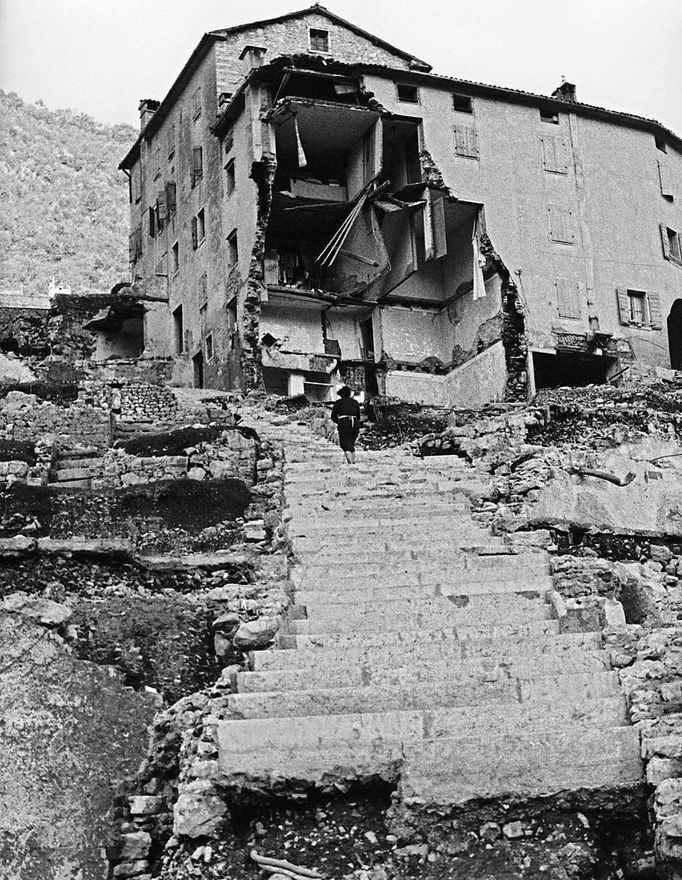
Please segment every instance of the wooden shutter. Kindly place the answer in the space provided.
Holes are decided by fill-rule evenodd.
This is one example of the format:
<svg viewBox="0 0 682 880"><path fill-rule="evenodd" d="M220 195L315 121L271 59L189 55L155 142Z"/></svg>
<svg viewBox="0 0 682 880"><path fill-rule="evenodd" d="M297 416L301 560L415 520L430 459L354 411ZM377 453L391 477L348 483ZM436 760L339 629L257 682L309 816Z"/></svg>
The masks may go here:
<svg viewBox="0 0 682 880"><path fill-rule="evenodd" d="M555 242L573 244L575 239L573 228L573 215L571 211L564 206L556 205L550 205L548 208L549 232L551 240Z"/></svg>
<svg viewBox="0 0 682 880"><path fill-rule="evenodd" d="M192 247L196 250L198 246L198 225L197 216L193 216L191 223L191 231Z"/></svg>
<svg viewBox="0 0 682 880"><path fill-rule="evenodd" d="M669 167L667 163L659 159L658 164L659 177L661 190L661 194L665 197L670 198L674 197L672 178Z"/></svg>
<svg viewBox="0 0 682 880"><path fill-rule="evenodd" d="M662 329L662 313L660 295L655 292L648 292L647 296L649 311L649 318L652 329Z"/></svg>
<svg viewBox="0 0 682 880"><path fill-rule="evenodd" d="M455 142L455 152L457 155L475 158L479 157L476 129L472 126L462 125L458 124L454 126Z"/></svg>
<svg viewBox="0 0 682 880"><path fill-rule="evenodd" d="M630 325L630 303L627 289L618 288L616 292L617 294L617 300L620 324L626 326Z"/></svg>
<svg viewBox="0 0 682 880"><path fill-rule="evenodd" d="M568 169L566 157L567 154L566 143L563 138L547 135L541 137L543 156L543 166L546 171L554 173L566 174Z"/></svg>
<svg viewBox="0 0 682 880"><path fill-rule="evenodd" d="M166 200L167 214L168 218L172 217L177 211L177 207L176 184L173 182L167 182L165 187L166 193Z"/></svg>
<svg viewBox="0 0 682 880"><path fill-rule="evenodd" d="M561 278L556 278L555 283L557 309L560 317L571 318L581 318L580 295L580 288L578 284L567 279Z"/></svg>
<svg viewBox="0 0 682 880"><path fill-rule="evenodd" d="M427 205L424 213L425 239L425 260L437 259L446 255L447 251L444 199L442 192L427 188Z"/></svg>
<svg viewBox="0 0 682 880"><path fill-rule="evenodd" d="M201 146L193 148L193 154L192 175L193 185L199 180L201 180L203 176L203 150Z"/></svg>
<svg viewBox="0 0 682 880"><path fill-rule="evenodd" d="M672 255L670 245L670 240L668 234L668 229L665 224L661 223L660 225L660 229L663 251L665 259L672 260Z"/></svg>

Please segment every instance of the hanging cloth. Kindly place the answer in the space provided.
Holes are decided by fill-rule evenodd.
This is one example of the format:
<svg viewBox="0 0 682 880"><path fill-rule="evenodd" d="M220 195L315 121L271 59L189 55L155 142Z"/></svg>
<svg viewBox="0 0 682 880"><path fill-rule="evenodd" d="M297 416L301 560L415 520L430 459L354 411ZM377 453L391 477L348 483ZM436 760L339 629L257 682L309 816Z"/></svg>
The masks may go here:
<svg viewBox="0 0 682 880"><path fill-rule="evenodd" d="M298 164L299 168L305 168L307 165L307 160L300 136L297 115L294 115L294 128L296 141Z"/></svg>
<svg viewBox="0 0 682 880"><path fill-rule="evenodd" d="M486 261L480 250L480 230L479 215L477 211L473 226L472 237L473 267L473 300L477 300L486 296L485 284L483 273L483 269L486 265Z"/></svg>

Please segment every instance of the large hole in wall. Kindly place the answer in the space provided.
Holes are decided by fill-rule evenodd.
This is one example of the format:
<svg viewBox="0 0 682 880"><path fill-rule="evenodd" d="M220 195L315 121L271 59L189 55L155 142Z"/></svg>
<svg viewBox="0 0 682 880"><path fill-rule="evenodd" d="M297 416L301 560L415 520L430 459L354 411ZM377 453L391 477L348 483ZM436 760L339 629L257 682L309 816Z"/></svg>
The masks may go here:
<svg viewBox="0 0 682 880"><path fill-rule="evenodd" d="M616 362L614 358L579 353L559 352L555 354L533 352L533 366L536 388L553 388L565 386L573 387L594 384L604 384Z"/></svg>

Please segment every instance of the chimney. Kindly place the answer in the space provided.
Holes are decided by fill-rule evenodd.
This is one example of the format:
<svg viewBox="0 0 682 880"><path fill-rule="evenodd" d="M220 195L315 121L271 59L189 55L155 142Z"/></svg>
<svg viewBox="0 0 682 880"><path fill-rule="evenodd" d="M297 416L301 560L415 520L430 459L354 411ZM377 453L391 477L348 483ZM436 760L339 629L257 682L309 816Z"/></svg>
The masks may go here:
<svg viewBox="0 0 682 880"><path fill-rule="evenodd" d="M551 97L567 103L576 103L577 99L576 88L575 84L564 81L559 87L553 91Z"/></svg>
<svg viewBox="0 0 682 880"><path fill-rule="evenodd" d="M267 47L249 45L245 45L239 57L243 64L243 70L246 75L252 69L262 66L263 61L263 57L267 50Z"/></svg>
<svg viewBox="0 0 682 880"><path fill-rule="evenodd" d="M140 120L140 128L142 132L160 105L159 101L151 99L142 99L139 104Z"/></svg>

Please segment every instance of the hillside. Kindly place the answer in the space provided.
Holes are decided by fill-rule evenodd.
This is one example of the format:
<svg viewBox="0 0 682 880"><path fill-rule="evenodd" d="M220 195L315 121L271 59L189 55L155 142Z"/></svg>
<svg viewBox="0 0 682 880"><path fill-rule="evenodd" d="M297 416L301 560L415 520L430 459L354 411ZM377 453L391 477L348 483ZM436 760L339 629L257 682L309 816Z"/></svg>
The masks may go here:
<svg viewBox="0 0 682 880"><path fill-rule="evenodd" d="M51 280L80 292L105 291L127 276L128 196L126 178L116 167L136 136L135 130L127 125L105 126L86 115L67 110L50 111L44 105L24 103L16 94L0 92L0 114L5 121L0 130L0 197L3 207L0 217L0 289L17 288L23 283L25 293L45 293Z"/></svg>

